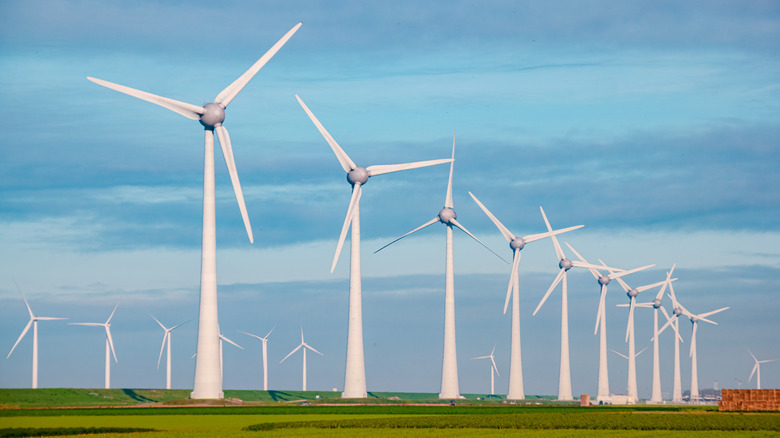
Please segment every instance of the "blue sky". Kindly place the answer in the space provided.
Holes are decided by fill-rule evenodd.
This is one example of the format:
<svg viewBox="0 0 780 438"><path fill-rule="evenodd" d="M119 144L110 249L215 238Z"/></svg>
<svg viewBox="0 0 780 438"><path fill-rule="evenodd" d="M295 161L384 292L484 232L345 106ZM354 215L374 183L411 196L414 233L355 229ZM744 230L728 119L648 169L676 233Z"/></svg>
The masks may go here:
<svg viewBox="0 0 780 438"><path fill-rule="evenodd" d="M332 152L293 97L297 92L356 163L370 165L449 157L453 133L457 134L454 199L459 220L494 250L511 258L502 237L466 193L471 190L517 235L544 231L538 207L543 205L554 227L586 225L565 238L587 258L626 268L654 263L658 266L628 279L635 286L660 281L675 262L679 300L696 313L732 306L699 332L699 386L745 387L752 364L747 348L761 358L780 357L777 289L780 284L780 196L777 164L780 160L780 6L775 2L470 2L421 5L417 2L199 2L5 1L0 6L0 91L7 134L0 166L0 341L9 351L28 319L13 281L17 281L39 315L68 317L75 322L104 320L119 301L112 328L119 358L111 373L114 387L159 387L165 374L154 367L163 333L147 313L172 326L197 316L202 186L202 128L172 112L95 85L84 78L89 75L194 104L208 103L298 21L304 25L231 104L226 119L255 237L254 246L247 241L225 166L217 155L217 227L221 325L225 333L248 350L225 350L225 388L248 389L260 387L260 344L237 330L263 334L271 329L269 379L274 390L300 387L300 361L277 362L297 345L301 320L309 343L326 356L309 355L309 388L342 390L346 346L348 251L332 275L328 271L349 198L349 187ZM436 215L444 200L448 168L441 166L373 178L366 186L362 202L364 321L368 391L439 391L443 326L444 229L436 225L374 256L372 251ZM485 392L490 388L487 363L468 360L496 348L498 393L507 391L510 318L500 314L510 267L456 231L456 311L461 392ZM528 394L556 394L561 296L555 293L535 317L530 315L557 271L552 243L542 240L526 247L521 264L521 301L525 387ZM41 387L102 387L103 343L100 331L53 322L40 325ZM596 393L598 338L593 336L598 288L588 272L572 272L569 288L573 392ZM174 387L192 387L196 325L193 321L174 332ZM0 361L0 387L29 387L32 340L27 337L9 359ZM625 295L612 285L608 298L609 347L624 352ZM616 355L610 358L611 391L625 391L626 363ZM661 341L663 392L671 393L671 335ZM638 362L639 396L650 396L651 356L647 353ZM637 312L638 349L651 337L651 316ZM780 364L762 367L762 386L780 386ZM691 381L689 359L683 355L683 388ZM686 352L691 324L683 324Z"/></svg>

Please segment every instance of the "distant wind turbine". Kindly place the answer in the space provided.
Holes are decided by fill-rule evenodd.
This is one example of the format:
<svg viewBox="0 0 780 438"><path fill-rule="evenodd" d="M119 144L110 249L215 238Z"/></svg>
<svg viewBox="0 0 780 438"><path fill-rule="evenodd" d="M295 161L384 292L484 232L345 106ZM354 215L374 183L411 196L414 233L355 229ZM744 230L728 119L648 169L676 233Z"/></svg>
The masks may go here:
<svg viewBox="0 0 780 438"><path fill-rule="evenodd" d="M548 232L517 237L513 234L478 200L476 196L469 192L472 198L494 224L509 243L510 248L513 252L513 261L504 309L504 313L506 313L511 295L513 305L512 312L511 346L508 399L513 400L525 399L522 370L520 327L519 282L519 263L521 256L521 252L528 243L583 227L585 225L580 225L554 231L548 227Z"/></svg>
<svg viewBox="0 0 780 438"><path fill-rule="evenodd" d="M296 98L303 109L330 146L347 175L347 181L352 187L352 194L331 267L331 274L335 268L348 231L351 224L350 265L350 283L348 325L347 355L343 398L367 398L365 374L365 365L363 344L361 267L360 262L360 217L359 204L363 186L372 176L446 163L452 159L443 159L391 165L377 165L366 167L359 166L348 156L304 103L296 94Z"/></svg>
<svg viewBox="0 0 780 438"><path fill-rule="evenodd" d="M162 357L163 351L166 347L167 342L167 355L166 378L166 389L171 389L171 332L182 325L186 324L188 321L177 325L170 328L166 328L159 320L152 315L150 315L158 324L164 331L164 335L158 360L157 368L159 369L160 362Z"/></svg>
<svg viewBox="0 0 780 438"><path fill-rule="evenodd" d="M308 349L324 357L324 355L306 343L304 339L303 329L301 326L301 343L286 356L280 361L280 365L283 362L293 354L300 349L302 349L303 362L302 375L302 391L307 391L307 369L306 350Z"/></svg>
<svg viewBox="0 0 780 438"><path fill-rule="evenodd" d="M68 318L50 317L35 316L17 283L16 287L23 299L29 313L30 319L7 356L7 360L9 358L17 346L29 330L32 324L33 330L33 342L32 365L32 389L38 389L38 321L49 320L63 320Z"/></svg>
<svg viewBox="0 0 780 438"><path fill-rule="evenodd" d="M472 358L472 360L477 359L490 359L491 363L490 364L491 392L491 395L495 395L494 388L494 374L500 375L497 368L494 358L495 347L494 346L490 355L477 357Z"/></svg>
<svg viewBox="0 0 780 438"><path fill-rule="evenodd" d="M93 326L104 327L106 334L106 343L105 366L105 388L110 389L110 359L112 354L115 362L118 362L115 352L112 338L110 330L111 320L113 317L118 306L117 304L108 318L105 323L68 323L72 325Z"/></svg>
<svg viewBox="0 0 780 438"><path fill-rule="evenodd" d="M265 337L261 337L257 335L247 332L240 331L242 333L255 338L262 342L262 352L263 374L263 390L268 391L268 377L267 354L267 344L269 336L273 332L274 328L272 328Z"/></svg>
<svg viewBox="0 0 780 438"><path fill-rule="evenodd" d="M752 352L748 351L752 358L754 359L755 363L750 375L748 381L752 380L753 375L755 374L757 378L757 389L761 389L760 370L760 364L765 363L773 362L778 359L762 360L758 360Z"/></svg>
<svg viewBox="0 0 780 438"><path fill-rule="evenodd" d="M92 82L114 90L161 106L193 120L197 120L205 129L205 142L201 281L197 352L194 384L191 399L220 399L225 396L222 390L221 369L219 362L219 330L217 296L216 261L215 175L214 154L214 133L216 132L229 173L232 184L250 243L253 242L253 236L240 183L238 177L231 143L227 130L222 124L225 118L225 109L246 85L292 36L302 24L298 23L289 31L243 74L217 95L214 102L199 106L156 95L99 79L87 77Z"/></svg>

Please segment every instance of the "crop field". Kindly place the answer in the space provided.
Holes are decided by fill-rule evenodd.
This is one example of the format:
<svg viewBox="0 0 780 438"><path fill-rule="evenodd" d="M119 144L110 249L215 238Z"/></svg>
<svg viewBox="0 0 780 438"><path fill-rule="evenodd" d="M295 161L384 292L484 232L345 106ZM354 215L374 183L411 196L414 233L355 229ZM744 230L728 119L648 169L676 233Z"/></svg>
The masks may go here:
<svg viewBox="0 0 780 438"><path fill-rule="evenodd" d="M301 399L276 401L268 394L254 397L267 400L245 401L240 406L237 399L221 402L232 406L176 406L185 402L177 391L147 390L157 392L144 395L141 389L129 393L144 400L128 404L117 394L123 394L133 400L126 390L56 390L0 390L0 436L65 436L72 435L108 437L204 437L208 436L263 437L313 436L317 437L412 436L506 436L561 437L577 436L636 437L677 436L684 434L695 437L780 436L780 413L720 412L713 406L596 406L584 408L568 405L548 404L511 405L493 401L486 402L466 401L455 406L432 399L430 404L419 402L428 400L410 398L399 400L400 395L393 395L391 400L375 397L373 404L336 404L337 398L312 398L311 405L301 406ZM94 398L116 396L120 398L97 400L103 408L91 408L82 400L85 395ZM72 405L52 404L60 408L42 407L45 399L80 402ZM307 393L284 392L273 396L311 396ZM166 401L151 402L155 393Z"/></svg>

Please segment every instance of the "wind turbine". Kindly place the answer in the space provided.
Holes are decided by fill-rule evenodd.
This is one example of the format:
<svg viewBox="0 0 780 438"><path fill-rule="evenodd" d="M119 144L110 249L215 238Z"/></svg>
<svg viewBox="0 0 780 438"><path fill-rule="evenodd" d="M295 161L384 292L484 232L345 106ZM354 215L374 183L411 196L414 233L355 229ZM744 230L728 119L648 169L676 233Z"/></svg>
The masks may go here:
<svg viewBox="0 0 780 438"><path fill-rule="evenodd" d="M638 392L636 378L636 358L635 351L634 310L637 305L636 298L640 293L658 286L662 286L660 293L662 294L668 282L676 280L677 279L670 280L667 276L666 280L643 286L636 288L632 288L621 278L617 276L617 280L623 288L630 300L629 304L619 304L618 307L622 307L629 306L629 311L626 335L626 340L629 344L628 367L628 379L627 396L631 398L634 402L638 401ZM611 269L609 273L614 273Z"/></svg>
<svg viewBox="0 0 780 438"><path fill-rule="evenodd" d="M760 362L752 352L748 351L751 356L754 359L755 363L748 380L749 382L752 378L754 374L756 374L757 380L757 389L761 389L760 374L760 363L767 363L776 361L778 359L762 360Z"/></svg>
<svg viewBox="0 0 780 438"><path fill-rule="evenodd" d="M32 368L32 389L38 389L38 321L49 320L63 320L68 318L50 317L35 316L21 290L17 284L17 288L23 299L29 313L30 319L7 356L7 360L29 330L32 324L33 330L33 345Z"/></svg>
<svg viewBox="0 0 780 438"><path fill-rule="evenodd" d="M164 335L158 360L157 368L159 369L163 351L166 347L166 341L167 343L167 356L166 379L166 389L171 389L171 332L182 325L189 321L177 325L170 328L166 328L159 320L152 315L150 315L158 324L164 331Z"/></svg>
<svg viewBox="0 0 780 438"><path fill-rule="evenodd" d="M611 280L656 266L653 264L629 270L619 271L603 266L600 268L611 272L607 275L601 274L599 270L594 268L589 268L589 270L600 285L601 291L596 323L594 334L600 332L599 377L597 401L606 401L610 399L608 375L606 336L606 314L605 299L607 290L607 286ZM572 246L567 243L568 248L583 262L588 263Z"/></svg>
<svg viewBox="0 0 780 438"><path fill-rule="evenodd" d="M453 140L452 157L444 206L433 219L394 240L376 251L376 253L409 235L438 222L446 225L445 286L445 317L442 378L441 391L438 398L445 399L460 398L457 365L455 319L453 235L453 226L459 228L490 251L493 252L462 225L457 220L453 202L452 191L455 145L455 137Z"/></svg>
<svg viewBox="0 0 780 438"><path fill-rule="evenodd" d="M219 335L219 363L220 379L224 378L223 377L223 341L227 342L241 349L245 349L239 345L226 337L221 333Z"/></svg>
<svg viewBox="0 0 780 438"><path fill-rule="evenodd" d="M300 22L289 31L241 76L217 95L214 102L200 106L174 100L91 77L86 77L90 81L114 90L161 106L193 120L198 120L205 130L204 184L200 302L198 331L197 356L194 384L191 399L220 399L224 397L219 362L219 332L217 296L216 261L215 177L214 160L214 131L217 134L249 240L253 243L253 236L236 168L231 144L228 132L222 124L225 118L225 109L255 75L293 35L302 24Z"/></svg>
<svg viewBox="0 0 780 438"><path fill-rule="evenodd" d="M110 358L113 353L114 362L118 362L115 352L112 338L110 330L111 323L110 322L119 304L117 304L108 318L105 323L69 323L69 325L96 326L105 328L106 336L105 372L105 388L110 389Z"/></svg>
<svg viewBox="0 0 780 438"><path fill-rule="evenodd" d="M509 243L510 248L513 252L513 263L504 308L505 315L511 295L513 304L512 312L511 351L510 360L509 387L507 399L513 400L524 399L524 391L522 373L520 326L519 285L519 264L522 249L528 243L583 227L585 225L580 225L554 231L548 227L548 232L524 236L519 238L512 234L470 191L469 193L471 197L491 220ZM571 395L569 390L569 400Z"/></svg>
<svg viewBox="0 0 780 438"><path fill-rule="evenodd" d="M324 357L324 355L306 343L304 339L303 329L301 326L301 343L286 356L280 361L280 364L293 354L300 349L302 349L303 358L302 379L302 391L307 391L307 368L306 353L306 349L309 349L314 352Z"/></svg>
<svg viewBox="0 0 780 438"><path fill-rule="evenodd" d="M490 359L491 363L490 369L491 383L491 395L495 395L494 388L494 374L500 375L497 368L494 358L494 354L495 348L494 346L490 355L477 357L472 358L472 360L477 359Z"/></svg>
<svg viewBox="0 0 780 438"><path fill-rule="evenodd" d="M352 193L347 212L331 267L331 274L334 270L348 231L351 226L350 261L350 281L347 354L343 398L367 398L363 342L362 317L362 293L360 263L360 221L359 202L362 192L362 186L373 176L451 162L451 159L443 159L391 165L378 165L363 167L356 165L338 144L300 98L296 95L298 102L330 146L347 175L347 181L352 187Z"/></svg>
<svg viewBox="0 0 780 438"><path fill-rule="evenodd" d="M265 337L261 337L257 335L251 333L240 331L242 333L255 338L262 342L262 350L263 372L263 390L268 391L267 354L267 346L268 338L275 328L272 328Z"/></svg>

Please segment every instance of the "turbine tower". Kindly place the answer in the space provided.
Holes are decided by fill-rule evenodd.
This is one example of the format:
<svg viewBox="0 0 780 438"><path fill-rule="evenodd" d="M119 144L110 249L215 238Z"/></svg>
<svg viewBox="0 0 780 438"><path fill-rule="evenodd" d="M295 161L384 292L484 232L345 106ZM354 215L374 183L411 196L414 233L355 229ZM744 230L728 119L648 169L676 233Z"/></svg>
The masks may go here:
<svg viewBox="0 0 780 438"><path fill-rule="evenodd" d="M118 362L115 352L112 338L110 330L110 322L118 306L117 304L108 318L105 323L69 323L69 325L96 326L105 328L106 336L105 372L105 389L110 389L110 358L113 353L114 362Z"/></svg>
<svg viewBox="0 0 780 438"><path fill-rule="evenodd" d="M443 159L391 165L378 165L363 167L356 165L338 144L300 98L296 95L298 102L330 146L347 175L347 181L352 187L352 194L331 267L331 274L334 270L348 231L351 226L350 261L350 282L347 351L344 392L342 398L367 398L363 341L362 318L362 294L360 260L360 221L359 202L362 192L362 187L372 176L446 163L452 159Z"/></svg>
<svg viewBox="0 0 780 438"><path fill-rule="evenodd" d="M166 379L166 389L171 389L171 332L182 325L189 321L177 325L170 328L166 328L158 319L151 315L150 315L158 324L164 331L164 335L158 360L157 368L159 369L163 351L166 347L167 342L167 356Z"/></svg>
<svg viewBox="0 0 780 438"><path fill-rule="evenodd" d="M669 295L672 300L673 310L671 317L661 308L667 318L665 325L660 329L655 337L654 341L657 342L658 337L665 329L671 325L675 332L675 347L673 385L673 390L672 403L683 403L681 384L680 359L679 343L683 341L679 333L679 317L683 312L676 298L672 284L670 282L669 287Z"/></svg>
<svg viewBox="0 0 780 438"><path fill-rule="evenodd" d="M495 348L494 346L490 355L486 356L476 357L472 358L472 360L477 359L490 359L491 362L490 367L491 395L495 395L494 388L494 375L496 374L500 376L494 358L494 354Z"/></svg>
<svg viewBox="0 0 780 438"><path fill-rule="evenodd" d="M757 380L757 389L761 390L760 371L760 364L765 363L773 362L778 359L762 360L760 362L752 352L748 351L751 356L754 359L755 363L748 380L749 382L752 378L754 374L756 374Z"/></svg>
<svg viewBox="0 0 780 438"><path fill-rule="evenodd" d="M267 344L269 336L273 332L274 328L272 328L265 337L261 337L257 335L251 333L245 332L240 332L242 333L255 338L262 342L262 352L263 374L263 390L266 391L268 390L268 380L267 353Z"/></svg>
<svg viewBox="0 0 780 438"><path fill-rule="evenodd" d="M441 391L438 398L447 399L460 398L457 364L455 318L454 277L453 234L453 226L459 228L479 243L492 252L492 251L456 220L452 194L452 187L454 163L455 139L453 138L452 158L444 206L433 219L394 240L376 251L376 253L409 235L438 222L446 225L445 287L444 342Z"/></svg>
<svg viewBox="0 0 780 438"><path fill-rule="evenodd" d="M32 324L33 330L32 377L32 388L37 390L38 386L38 321L51 320L63 320L68 318L50 317L46 317L36 316L31 309L24 295L18 285L16 285L23 299L29 313L30 319L7 356L7 360L9 358L17 346L29 330Z"/></svg>
<svg viewBox="0 0 780 438"><path fill-rule="evenodd" d="M599 362L599 373L597 401L608 401L610 397L608 375L606 333L606 314L605 299L607 290L607 286L611 280L655 266L654 264L630 270L620 271L602 265L601 269L610 271L611 273L607 275L601 274L598 269L592 268L588 268L599 284L601 291L596 323L594 334L600 333ZM568 248L583 262L588 263L572 246L567 243Z"/></svg>
<svg viewBox="0 0 780 438"><path fill-rule="evenodd" d="M513 305L512 310L511 350L510 359L509 386L507 399L514 400L524 399L524 390L522 370L520 324L519 285L519 263L521 256L521 251L528 243L583 227L585 225L580 225L554 231L550 228L544 233L529 235L519 238L512 234L470 191L469 193L472 198L491 220L509 243L510 248L513 252L513 263L504 308L504 315L506 313L511 295ZM569 399L572 400L569 382ZM568 353L567 355L567 367L568 365Z"/></svg>
<svg viewBox="0 0 780 438"><path fill-rule="evenodd" d="M301 343L286 356L280 361L280 364L293 354L300 349L302 349L303 358L302 377L302 391L307 391L307 370L306 349L309 349L314 352L324 357L324 355L306 343L304 339L303 329L301 326Z"/></svg>
<svg viewBox="0 0 780 438"><path fill-rule="evenodd" d="M638 397L636 393L636 376L635 367L636 357L642 354L648 347L646 347L637 353L629 352L629 355L625 355L615 350L610 350L614 353L628 360L629 366L629 370L627 388L627 397L630 404L634 404L638 402ZM632 362L634 363L632 372Z"/></svg>
<svg viewBox="0 0 780 438"><path fill-rule="evenodd" d="M217 134L249 240L253 243L253 236L237 172L230 140L228 132L222 123L225 118L225 109L255 75L293 35L302 24L300 22L289 31L241 76L216 96L214 102L200 106L174 100L88 76L90 81L114 90L161 106L193 120L198 120L205 130L204 184L200 302L199 313L197 353L194 384L191 399L220 399L224 397L219 360L219 332L217 296L216 261L215 177L214 160L214 132Z"/></svg>

